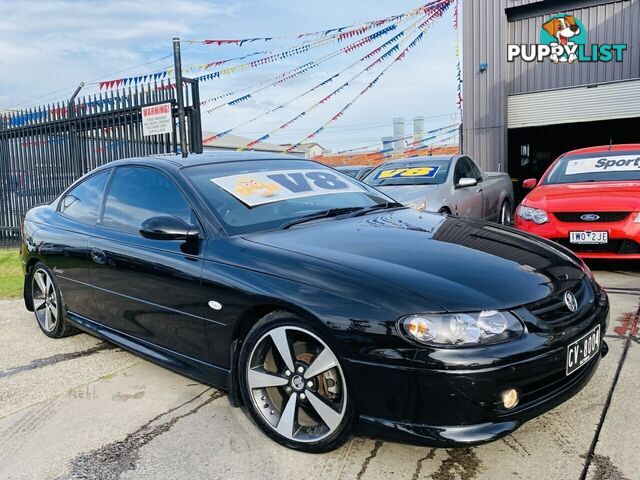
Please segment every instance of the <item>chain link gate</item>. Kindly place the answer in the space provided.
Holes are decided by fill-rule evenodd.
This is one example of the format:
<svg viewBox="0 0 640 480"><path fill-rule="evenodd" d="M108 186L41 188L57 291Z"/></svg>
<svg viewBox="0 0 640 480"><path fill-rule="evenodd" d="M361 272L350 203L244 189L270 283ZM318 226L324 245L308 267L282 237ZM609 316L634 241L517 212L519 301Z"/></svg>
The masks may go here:
<svg viewBox="0 0 640 480"><path fill-rule="evenodd" d="M12 245L18 243L20 225L25 213L34 206L50 202L76 179L96 167L117 159L179 152L180 145L177 122L178 116L176 84L161 82L125 88L83 97L71 102L46 105L2 115L0 119L0 244ZM195 80L183 78L182 83L185 106L188 148L191 153L202 153L202 138L198 84ZM142 107L171 102L172 108L173 133L144 137L142 129Z"/></svg>

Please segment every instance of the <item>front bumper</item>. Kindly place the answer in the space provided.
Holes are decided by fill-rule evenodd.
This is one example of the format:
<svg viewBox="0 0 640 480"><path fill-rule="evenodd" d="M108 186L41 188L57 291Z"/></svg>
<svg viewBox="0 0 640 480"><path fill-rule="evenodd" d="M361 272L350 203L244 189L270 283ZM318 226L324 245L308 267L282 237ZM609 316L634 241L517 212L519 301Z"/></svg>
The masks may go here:
<svg viewBox="0 0 640 480"><path fill-rule="evenodd" d="M401 367L363 361L348 360L349 380L356 396L360 415L360 430L362 434L415 444L443 447L467 446L493 441L514 431L525 422L554 408L574 396L588 383L596 370L600 360L609 349L602 339L599 354L571 375L566 375L566 355L568 345L599 324L603 338L608 324L608 303L587 319L567 329L567 335L557 332L545 336L544 340L533 332L526 335L540 338L540 345L548 344L548 348L538 349L527 358L504 362L497 366L478 368L472 363L439 370ZM501 393L510 388L516 388L521 394L519 405L507 411L502 404ZM490 354L490 346L485 353Z"/></svg>
<svg viewBox="0 0 640 480"><path fill-rule="evenodd" d="M572 250L578 257L592 259L619 259L640 260L640 223L633 222L639 212L633 212L625 220L618 222L560 222L552 213L548 213L550 221L541 225L523 219L516 214L515 219L515 227L521 230L555 241ZM573 245L569 243L570 231L608 231L609 243L605 245Z"/></svg>

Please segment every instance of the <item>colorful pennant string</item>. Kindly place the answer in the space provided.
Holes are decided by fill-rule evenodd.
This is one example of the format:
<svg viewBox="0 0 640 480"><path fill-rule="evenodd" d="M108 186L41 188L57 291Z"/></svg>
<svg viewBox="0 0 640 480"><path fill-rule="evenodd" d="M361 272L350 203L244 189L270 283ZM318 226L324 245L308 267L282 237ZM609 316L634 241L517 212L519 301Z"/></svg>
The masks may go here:
<svg viewBox="0 0 640 480"><path fill-rule="evenodd" d="M292 70L291 74L284 77L280 76L274 81L268 84L258 88L247 95L240 97L244 101L257 93L290 80L299 76L342 53L346 53L344 47L322 57L318 60L310 62L296 69ZM241 102L236 102L238 99L218 105L208 110L207 113L211 113L216 110L225 106L232 106ZM378 34L376 38L385 33L377 32L371 36Z"/></svg>
<svg viewBox="0 0 640 480"><path fill-rule="evenodd" d="M377 59L330 93L309 107L286 122L272 130L265 135L247 144L244 148L251 148L264 139L268 139L272 135L277 132L285 129L298 120L305 116L318 107L333 98L346 88L362 75L369 71L374 66L390 57L394 52L399 50L401 44L396 44L390 48ZM403 31L408 36L415 28L419 20ZM342 70L344 71L360 63L362 59L358 61ZM325 80L325 84L332 80L335 76ZM415 41L422 37L422 31Z"/></svg>
<svg viewBox="0 0 640 480"><path fill-rule="evenodd" d="M385 67L369 84L338 112L320 127L300 141L283 150L289 152L297 147L301 144L315 137L321 132L330 124L338 120L354 103L368 92L380 79L386 72L390 68L402 60L408 51L412 49L423 37L424 30L410 42L394 60ZM451 1L447 0L436 7L430 12L430 16L417 28L423 30L433 22L433 20L442 16L450 5Z"/></svg>
<svg viewBox="0 0 640 480"><path fill-rule="evenodd" d="M193 40L184 40L183 42L191 45L195 44L210 45L236 45L241 46L247 43L252 43L260 41L266 42L275 40L298 39L310 37L335 37L336 41L340 41L361 35L371 29L390 23L395 23L405 18L417 15L436 4L441 3L441 0L436 0L425 4L398 15L395 15L372 21L365 22L358 25L351 25L323 30L281 36L253 37L238 39L215 39Z"/></svg>
<svg viewBox="0 0 640 480"><path fill-rule="evenodd" d="M328 78L316 85L284 103L244 122L226 131L211 136L203 140L205 144L213 141L237 129L245 126L267 115L283 108L323 86L329 83L346 71L364 61L369 60L372 56L370 52L355 62ZM266 139L277 130L287 128L290 124L303 117L320 104L329 100L329 98L338 93L357 77L369 69L368 67L332 93L325 97L315 105L295 117L268 134L262 136L260 142ZM399 39L407 32L415 30L415 26L420 20L415 22L388 41L383 44L387 46ZM397 49L397 45L383 55L387 57ZM207 111L210 113L219 108L229 104L223 104ZM257 141L245 146L246 149L258 142ZM373 51L380 52L380 46Z"/></svg>
<svg viewBox="0 0 640 480"><path fill-rule="evenodd" d="M301 45L243 64L238 65L197 77L196 80L202 82L211 80L223 76L270 63L307 52L311 49L336 41L339 38L325 37L319 40ZM416 15L420 13L428 13L431 11L440 9L444 5L448 5L454 0L437 0L414 10L416 12L411 15ZM355 43L353 49L358 48L370 42L370 36L360 41ZM394 29L384 29L383 33L377 32L372 35L380 36ZM423 29L423 26L418 27Z"/></svg>
<svg viewBox="0 0 640 480"><path fill-rule="evenodd" d="M259 92L298 77L303 74L325 62L341 54L352 52L356 48L353 48L354 43L336 50L320 58L310 62L277 76L269 81L262 82L256 86L257 88L250 93L250 97ZM362 40L372 39L376 39L395 29L401 22L390 26L394 28L386 28L374 33ZM230 92L201 102L201 105L207 104L247 90L247 88L232 92ZM224 103L207 110L208 114L220 108L231 105L233 101ZM402 36L403 32L401 32L394 37L393 41ZM383 45L387 45L394 42L388 41ZM369 53L367 58L371 57L373 53ZM360 46L370 42L365 42L358 46ZM377 51L382 50L379 46ZM364 62L364 59L359 60ZM248 87L250 89L255 87Z"/></svg>
<svg viewBox="0 0 640 480"><path fill-rule="evenodd" d="M453 27L456 33L456 42L454 48L456 60L456 71L457 93L457 102L458 109L462 114L463 100L463 90L462 92L463 82L461 64L460 39L459 18L459 0L455 0L455 4L453 14Z"/></svg>

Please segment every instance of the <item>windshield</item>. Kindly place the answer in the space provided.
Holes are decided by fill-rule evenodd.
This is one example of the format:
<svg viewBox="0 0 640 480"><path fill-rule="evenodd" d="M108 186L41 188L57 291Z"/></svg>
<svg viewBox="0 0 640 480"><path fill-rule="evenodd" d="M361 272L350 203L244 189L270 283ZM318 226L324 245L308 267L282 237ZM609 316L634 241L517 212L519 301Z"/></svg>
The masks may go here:
<svg viewBox="0 0 640 480"><path fill-rule="evenodd" d="M559 184L563 183L619 181L640 180L640 152L636 151L613 153L596 156L593 154L569 156L559 159L546 178L543 184Z"/></svg>
<svg viewBox="0 0 640 480"><path fill-rule="evenodd" d="M366 208L393 201L381 193L337 171L311 161L287 160L264 160L242 161L187 167L182 170L185 175L204 197L213 212L230 235L271 230L281 228L295 220L329 210L349 208Z"/></svg>
<svg viewBox="0 0 640 480"><path fill-rule="evenodd" d="M420 185L441 184L446 181L450 160L437 160L423 160L419 162L414 161L406 162L394 162L381 165L368 174L363 181L371 185L376 186L407 185Z"/></svg>

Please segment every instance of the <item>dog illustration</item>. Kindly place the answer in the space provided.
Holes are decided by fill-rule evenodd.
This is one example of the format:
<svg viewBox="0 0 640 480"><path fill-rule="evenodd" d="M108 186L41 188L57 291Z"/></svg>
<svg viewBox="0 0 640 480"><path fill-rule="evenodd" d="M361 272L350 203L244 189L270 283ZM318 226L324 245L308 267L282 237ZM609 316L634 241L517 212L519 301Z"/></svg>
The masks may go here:
<svg viewBox="0 0 640 480"><path fill-rule="evenodd" d="M557 39L558 43L551 43L550 46L565 45L576 45L570 39L575 36L580 34L580 30L573 15L566 15L563 17L554 18L543 24L543 28L550 35ZM568 58L564 56L558 57L558 54L553 54L549 57L554 63L563 62L572 63L577 60L577 55L571 53Z"/></svg>
<svg viewBox="0 0 640 480"><path fill-rule="evenodd" d="M276 183L259 181L252 178L242 178L237 180L236 192L242 195L247 196L254 194L266 197L272 196L281 188Z"/></svg>

